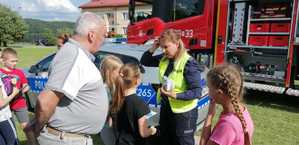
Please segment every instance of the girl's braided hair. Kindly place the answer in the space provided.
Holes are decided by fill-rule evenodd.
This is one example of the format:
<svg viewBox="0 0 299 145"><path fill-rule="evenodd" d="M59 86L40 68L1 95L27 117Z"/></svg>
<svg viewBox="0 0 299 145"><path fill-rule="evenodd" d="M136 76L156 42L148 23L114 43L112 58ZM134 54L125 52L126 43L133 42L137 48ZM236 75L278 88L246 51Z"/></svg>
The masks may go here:
<svg viewBox="0 0 299 145"><path fill-rule="evenodd" d="M239 69L234 65L230 64L222 64L224 65L219 65L212 69L208 72L207 77L208 79L215 88L223 91L223 93L229 97L234 108L235 114L240 120L244 131L244 144L247 145L251 145L251 143L249 133L247 129L247 125L242 112L241 113L240 105L239 105L243 97L244 92L243 85L243 78L241 74Z"/></svg>

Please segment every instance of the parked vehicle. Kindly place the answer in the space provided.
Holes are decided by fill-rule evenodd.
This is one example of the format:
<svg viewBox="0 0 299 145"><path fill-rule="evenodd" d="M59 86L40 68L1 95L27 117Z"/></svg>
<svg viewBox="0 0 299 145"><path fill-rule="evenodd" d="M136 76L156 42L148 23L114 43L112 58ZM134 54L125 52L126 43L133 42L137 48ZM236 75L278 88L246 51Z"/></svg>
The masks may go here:
<svg viewBox="0 0 299 145"><path fill-rule="evenodd" d="M159 113L159 106L156 101L156 94L157 90L160 85L160 82L158 76L158 67L146 67L141 65L139 61L143 53L147 50L149 46L145 45L142 47L134 44L126 45L120 45L113 43L106 43L100 48L102 49L94 54L96 58L95 63L98 66L103 58L107 55L114 55L118 57L125 63L135 63L139 65L142 73L143 73L142 77L142 81L141 85L137 88L137 95L143 98L145 102L149 105L152 110ZM56 54L52 54L33 65L31 67L29 70L29 74L28 78L31 89L29 94L30 98L30 104L33 106L30 106L34 108L37 96L44 87L46 83L47 79L47 72L49 69L50 64L55 55ZM203 84L204 90L202 96L203 96L200 100L198 104L198 111L199 115L198 124L202 122L206 116L208 107L209 99L207 95L207 90L205 86L205 81L204 79L199 83ZM158 120L159 115L157 115L151 120L155 123L150 124L157 124L159 119Z"/></svg>
<svg viewBox="0 0 299 145"><path fill-rule="evenodd" d="M169 0L165 1L157 0L130 0L129 5L129 12L130 24L128 27L128 43L143 44L153 39L158 36L166 29L172 28L178 31L181 35L186 47L189 49L189 53L198 59L201 63L211 67L216 64L227 62L238 64L242 68L245 81L245 88L290 95L299 96L299 55L298 4L298 0L191 0ZM152 15L139 20L135 16L135 2L142 2L152 5Z"/></svg>

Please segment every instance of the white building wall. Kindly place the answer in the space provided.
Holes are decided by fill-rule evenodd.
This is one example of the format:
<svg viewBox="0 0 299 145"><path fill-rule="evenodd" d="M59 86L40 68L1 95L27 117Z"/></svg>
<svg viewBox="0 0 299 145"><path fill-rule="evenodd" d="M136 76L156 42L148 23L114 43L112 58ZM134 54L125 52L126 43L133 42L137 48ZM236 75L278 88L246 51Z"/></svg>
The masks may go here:
<svg viewBox="0 0 299 145"><path fill-rule="evenodd" d="M93 12L97 14L103 18L107 26L107 31L109 31L113 28L114 28L116 33L119 34L126 35L126 30L129 23L128 7L127 6L125 7L112 7L98 8L94 8L82 9L82 12L87 12L85 11ZM135 13L136 14L140 13L141 12L145 12L149 14L151 14L151 5L144 5L140 6L136 6ZM114 18L108 17L112 15L112 16Z"/></svg>

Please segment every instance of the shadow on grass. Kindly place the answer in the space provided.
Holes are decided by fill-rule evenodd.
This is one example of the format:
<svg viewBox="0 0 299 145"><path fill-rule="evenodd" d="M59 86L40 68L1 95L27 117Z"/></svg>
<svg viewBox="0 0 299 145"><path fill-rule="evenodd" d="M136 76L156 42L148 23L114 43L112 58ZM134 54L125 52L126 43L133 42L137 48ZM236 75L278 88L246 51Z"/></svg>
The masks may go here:
<svg viewBox="0 0 299 145"><path fill-rule="evenodd" d="M255 91L251 90L247 90L246 94L244 97L246 103L252 105L256 105L264 107L267 107L275 109L284 110L290 112L299 113L299 97L291 96L280 94L276 94L267 92Z"/></svg>

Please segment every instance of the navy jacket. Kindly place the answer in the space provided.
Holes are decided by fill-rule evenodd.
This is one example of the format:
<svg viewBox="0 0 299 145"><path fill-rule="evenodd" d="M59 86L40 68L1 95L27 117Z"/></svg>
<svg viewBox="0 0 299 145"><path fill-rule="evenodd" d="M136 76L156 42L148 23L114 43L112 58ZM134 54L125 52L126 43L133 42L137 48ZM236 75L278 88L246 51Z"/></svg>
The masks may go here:
<svg viewBox="0 0 299 145"><path fill-rule="evenodd" d="M189 100L197 98L201 96L201 93L202 89L200 85L201 76L200 74L203 70L203 69L194 58L191 57L187 62L185 67L184 70L184 74L183 74L186 80L188 87L186 91L181 93L178 93L177 95L177 99L184 100ZM160 60L163 56L163 54L153 56L153 54L148 51L146 51L143 55L140 61L141 63L142 64L149 67L158 67ZM170 60L169 64L164 75L165 76L167 76L172 72L173 68L173 60Z"/></svg>

